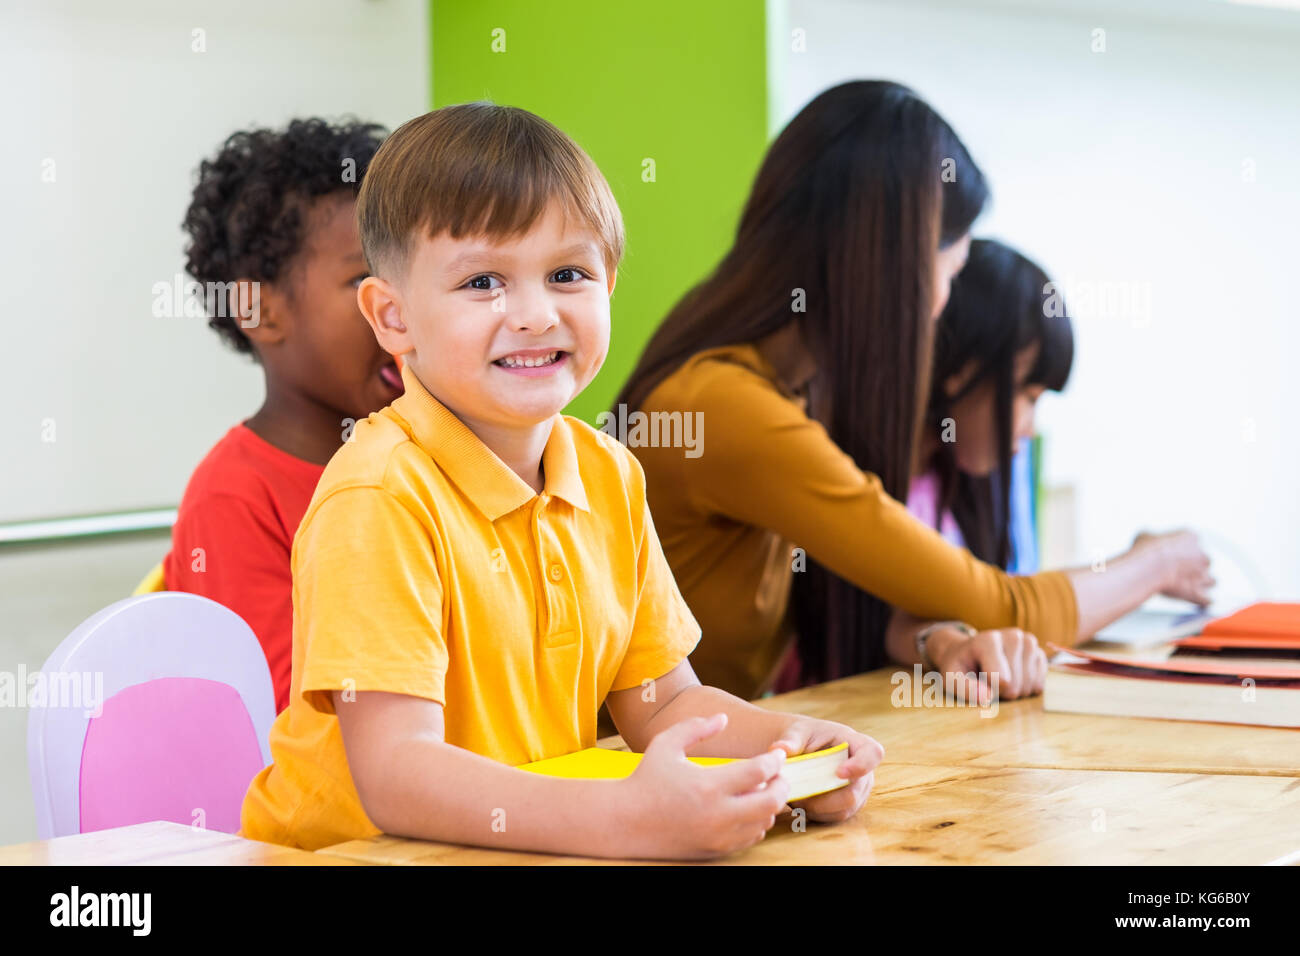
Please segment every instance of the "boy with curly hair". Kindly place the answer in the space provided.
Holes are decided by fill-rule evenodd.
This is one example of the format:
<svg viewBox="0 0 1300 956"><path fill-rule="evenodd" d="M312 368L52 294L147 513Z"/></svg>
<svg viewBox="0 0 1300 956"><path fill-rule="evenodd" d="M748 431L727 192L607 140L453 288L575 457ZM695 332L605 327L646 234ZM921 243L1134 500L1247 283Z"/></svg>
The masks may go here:
<svg viewBox="0 0 1300 956"><path fill-rule="evenodd" d="M355 218L356 198L365 172L385 133L377 124L348 121L337 125L313 118L292 120L284 130L255 129L231 134L214 158L203 161L183 226L188 234L187 270L203 287L227 289L230 298L209 302L209 324L228 345L262 366L266 394L259 411L227 432L195 469L183 497L163 570L166 589L203 595L235 611L249 624L265 650L279 712L287 706L292 651L291 543L326 463L349 435L351 425L402 394L402 381L392 358L379 347L357 306L356 288L368 276Z"/></svg>

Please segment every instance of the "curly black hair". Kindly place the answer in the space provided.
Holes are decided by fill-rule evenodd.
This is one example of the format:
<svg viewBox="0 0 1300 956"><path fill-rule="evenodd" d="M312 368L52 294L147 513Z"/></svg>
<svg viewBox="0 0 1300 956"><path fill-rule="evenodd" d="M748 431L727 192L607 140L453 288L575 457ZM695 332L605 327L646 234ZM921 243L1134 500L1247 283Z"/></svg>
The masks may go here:
<svg viewBox="0 0 1300 956"><path fill-rule="evenodd" d="M319 118L293 119L283 131L256 129L235 132L225 140L215 158L204 160L199 167L192 198L182 225L190 239L185 251L187 272L205 288L242 278L270 282L283 276L302 246L303 210L312 199L344 190L357 194L365 171L387 132L381 125L348 118L336 125ZM207 322L234 350L257 357L250 342L240 330L232 308L214 308Z"/></svg>

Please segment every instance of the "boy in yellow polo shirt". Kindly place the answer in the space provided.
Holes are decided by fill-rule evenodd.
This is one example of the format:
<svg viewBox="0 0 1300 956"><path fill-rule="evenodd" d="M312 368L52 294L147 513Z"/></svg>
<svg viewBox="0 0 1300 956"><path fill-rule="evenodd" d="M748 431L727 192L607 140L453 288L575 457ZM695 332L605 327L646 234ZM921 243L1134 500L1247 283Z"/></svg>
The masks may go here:
<svg viewBox="0 0 1300 956"><path fill-rule="evenodd" d="M866 799L882 750L874 740L841 724L770 712L698 682L687 659L700 633L669 572L648 511L641 468L622 444L559 411L596 375L609 349L609 303L624 242L621 215L605 180L587 154L553 125L521 109L478 103L440 109L403 124L376 153L357 201L362 240L372 275L359 287L358 301L381 346L403 359L404 396L363 422L328 464L295 539L292 557L294 624L291 702L271 729L272 764L254 778L242 807L243 836L312 849L381 832L491 847L615 857L700 858L725 854L762 840L789 792L779 770L786 755L848 742L850 758L839 770L851 785L803 802L810 819L832 822L852 816ZM593 746L602 701L631 749L647 754L632 777L618 781L573 780L530 774L513 766ZM704 769L686 755L748 757L727 767Z"/></svg>

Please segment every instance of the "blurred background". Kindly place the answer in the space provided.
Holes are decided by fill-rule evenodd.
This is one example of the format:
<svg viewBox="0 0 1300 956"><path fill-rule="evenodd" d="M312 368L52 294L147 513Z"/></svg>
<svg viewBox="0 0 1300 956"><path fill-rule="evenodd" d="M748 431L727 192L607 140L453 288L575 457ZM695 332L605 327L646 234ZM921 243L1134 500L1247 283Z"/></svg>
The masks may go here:
<svg viewBox="0 0 1300 956"><path fill-rule="evenodd" d="M1139 529L1196 528L1213 556L1225 600L1300 599L1300 308L1293 290L1300 204L1296 162L1300 138L1300 1L1222 2L1218 0L896 0L658 0L650 5L589 0L232 0L8 1L0 9L0 84L11 133L0 153L10 346L0 359L9 436L0 477L0 672L33 671L82 619L127 594L168 548L168 525L192 468L226 430L261 404L261 372L223 346L201 316L165 305L184 298L182 221L197 164L236 129L282 125L292 117L353 115L392 127L432 107L483 98L534 110L570 133L600 164L624 211L630 241L613 303L613 350L604 372L569 411L589 421L610 403L649 334L679 296L709 271L725 250L766 143L817 92L849 78L887 78L911 85L951 122L993 184L993 204L974 232L1013 243L1054 276L1075 319L1076 365L1067 391L1040 401L1042 563L1083 564L1124 549ZM0 845L34 838L22 708L0 707Z"/></svg>

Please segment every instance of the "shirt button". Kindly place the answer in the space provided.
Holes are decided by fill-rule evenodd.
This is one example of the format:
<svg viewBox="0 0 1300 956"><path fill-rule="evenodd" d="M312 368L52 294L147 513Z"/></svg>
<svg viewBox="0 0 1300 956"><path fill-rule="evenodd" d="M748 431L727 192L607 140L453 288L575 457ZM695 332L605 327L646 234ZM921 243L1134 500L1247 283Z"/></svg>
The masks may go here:
<svg viewBox="0 0 1300 956"><path fill-rule="evenodd" d="M549 571L549 577L554 582L559 582L563 576L563 572L561 566L558 564L551 564Z"/></svg>

